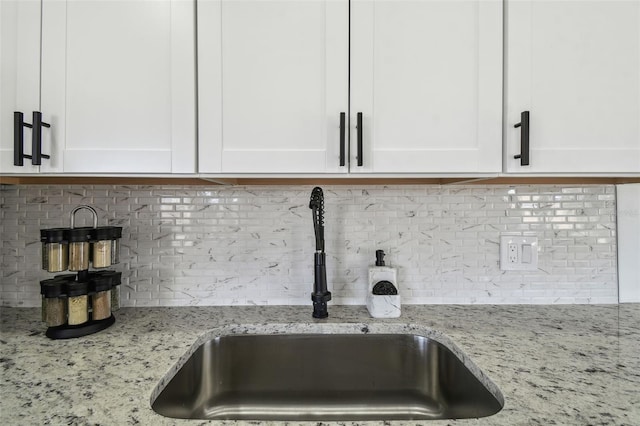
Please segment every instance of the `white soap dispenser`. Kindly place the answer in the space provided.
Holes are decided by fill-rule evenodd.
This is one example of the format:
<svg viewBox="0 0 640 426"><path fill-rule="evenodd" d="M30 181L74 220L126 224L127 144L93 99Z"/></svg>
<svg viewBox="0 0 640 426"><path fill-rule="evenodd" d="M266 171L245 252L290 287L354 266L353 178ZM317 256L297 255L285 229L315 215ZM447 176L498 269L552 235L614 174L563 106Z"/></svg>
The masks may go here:
<svg viewBox="0 0 640 426"><path fill-rule="evenodd" d="M397 272L395 268L385 266L384 258L385 254L383 250L376 250L376 265L369 268L369 274L368 289L366 301L367 307L371 316L375 318L398 318L401 314L401 302L397 280Z"/></svg>

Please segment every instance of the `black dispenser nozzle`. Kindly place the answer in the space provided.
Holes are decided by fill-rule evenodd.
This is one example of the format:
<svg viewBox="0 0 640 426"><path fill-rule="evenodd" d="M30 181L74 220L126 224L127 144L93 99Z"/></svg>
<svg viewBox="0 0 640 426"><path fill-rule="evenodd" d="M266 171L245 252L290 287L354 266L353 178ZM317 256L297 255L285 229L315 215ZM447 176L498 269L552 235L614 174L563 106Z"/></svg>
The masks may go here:
<svg viewBox="0 0 640 426"><path fill-rule="evenodd" d="M385 254L383 250L376 250L376 261L375 266L385 266L384 258Z"/></svg>

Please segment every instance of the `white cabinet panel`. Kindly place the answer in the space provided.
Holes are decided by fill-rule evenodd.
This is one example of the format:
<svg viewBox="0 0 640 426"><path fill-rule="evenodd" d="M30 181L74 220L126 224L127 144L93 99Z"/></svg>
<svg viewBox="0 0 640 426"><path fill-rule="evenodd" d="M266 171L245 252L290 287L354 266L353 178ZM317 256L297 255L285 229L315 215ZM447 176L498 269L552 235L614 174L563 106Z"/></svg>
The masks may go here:
<svg viewBox="0 0 640 426"><path fill-rule="evenodd" d="M618 237L617 244L619 291L619 302L624 303L640 303L640 263L640 184L626 184L616 186L617 229L616 233Z"/></svg>
<svg viewBox="0 0 640 426"><path fill-rule="evenodd" d="M506 152L505 167L508 172L525 173L636 173L640 172L640 1L527 1L519 0L507 2L507 107L505 125ZM519 122L521 111L530 111L530 166L522 166L514 156L520 153L520 130L512 126Z"/></svg>
<svg viewBox="0 0 640 426"><path fill-rule="evenodd" d="M348 113L348 2L344 0L274 1L203 1L198 2L199 130L199 171L207 173L224 172L251 173L277 172L284 173L317 173L346 171L346 167L339 167L340 127L340 112Z"/></svg>
<svg viewBox="0 0 640 426"><path fill-rule="evenodd" d="M351 172L435 173L452 172L497 172L501 171L502 75L502 2L492 0L470 1L440 1L434 0L394 1L352 0L351 12ZM358 133L356 127L358 113L362 113L363 151L362 166L358 166L356 144Z"/></svg>
<svg viewBox="0 0 640 426"><path fill-rule="evenodd" d="M18 111L24 113L24 122L31 123L33 111L40 111L40 24L41 0L1 0L0 5L0 173L37 173L41 167L32 165L30 159L24 157L22 166L14 166L14 112ZM22 130L24 141L23 148L26 155L31 155L32 130L24 126ZM44 153L47 153L48 147L44 147Z"/></svg>
<svg viewBox="0 0 640 426"><path fill-rule="evenodd" d="M51 142L57 155L52 158L52 164L59 160L65 172L100 173L195 173L196 156L195 151L195 14L192 2L163 0L153 1L44 1L43 5L42 76L42 112L51 125Z"/></svg>

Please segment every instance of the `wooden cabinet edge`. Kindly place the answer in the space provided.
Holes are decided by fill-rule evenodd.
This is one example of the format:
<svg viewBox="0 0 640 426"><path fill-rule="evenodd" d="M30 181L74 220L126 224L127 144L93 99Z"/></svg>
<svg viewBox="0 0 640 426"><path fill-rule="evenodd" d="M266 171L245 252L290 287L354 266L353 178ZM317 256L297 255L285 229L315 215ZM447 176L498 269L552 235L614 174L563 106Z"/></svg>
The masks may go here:
<svg viewBox="0 0 640 426"><path fill-rule="evenodd" d="M640 176L525 176L467 177L364 177L355 177L351 178L339 177L306 176L302 177L211 177L189 176L170 177L98 176L20 176L0 175L0 184L7 185L184 185L188 186L209 185L330 185L586 185L640 183Z"/></svg>

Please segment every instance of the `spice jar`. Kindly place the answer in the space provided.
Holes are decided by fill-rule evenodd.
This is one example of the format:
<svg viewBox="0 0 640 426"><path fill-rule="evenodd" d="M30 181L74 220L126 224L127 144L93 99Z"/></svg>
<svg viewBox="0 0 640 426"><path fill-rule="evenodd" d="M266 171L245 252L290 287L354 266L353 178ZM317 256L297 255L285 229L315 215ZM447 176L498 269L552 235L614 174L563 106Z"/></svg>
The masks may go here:
<svg viewBox="0 0 640 426"><path fill-rule="evenodd" d="M92 320L101 320L109 318L111 315L111 296L112 278L109 274L105 275L96 275L92 278L91 285L92 291L94 292L92 296Z"/></svg>
<svg viewBox="0 0 640 426"><path fill-rule="evenodd" d="M68 244L65 238L64 232L65 228L54 228L52 229L44 229L40 231L42 246L42 269L51 272L58 272L65 271L68 266Z"/></svg>
<svg viewBox="0 0 640 426"><path fill-rule="evenodd" d="M41 293L43 297L43 308L44 320L48 327L55 327L63 325L67 322L67 307L66 298L62 297L63 293L63 287L64 281L55 278L53 279L45 280L40 282L41 289Z"/></svg>
<svg viewBox="0 0 640 426"><path fill-rule="evenodd" d="M103 268L111 266L112 260L112 227L100 227L93 230L92 241L92 250L93 268Z"/></svg>
<svg viewBox="0 0 640 426"><path fill-rule="evenodd" d="M44 291L43 286L51 282L56 281L55 278L51 279L40 281L40 285L41 291L40 290L41 298L41 320L42 322L46 322L46 299L44 295Z"/></svg>
<svg viewBox="0 0 640 426"><path fill-rule="evenodd" d="M112 278L112 285L111 298L112 296L111 306L112 312L120 310L121 304L120 289L122 273L120 272L115 272Z"/></svg>
<svg viewBox="0 0 640 426"><path fill-rule="evenodd" d="M89 269L89 255L91 232L93 228L77 228L66 230L65 234L69 244L69 262L68 269L75 272Z"/></svg>
<svg viewBox="0 0 640 426"><path fill-rule="evenodd" d="M120 253L120 240L122 236L122 227L116 227L112 227L112 232L111 239L112 237L111 247L112 251L111 252L111 264L114 265L119 263Z"/></svg>
<svg viewBox="0 0 640 426"><path fill-rule="evenodd" d="M84 282L73 282L67 281L64 286L65 291L68 297L68 325L78 325L83 324L88 321L88 283Z"/></svg>
<svg viewBox="0 0 640 426"><path fill-rule="evenodd" d="M113 271L97 271L95 274L100 276L109 277L111 281L111 311L114 312L120 310L120 291L121 279L122 273Z"/></svg>

